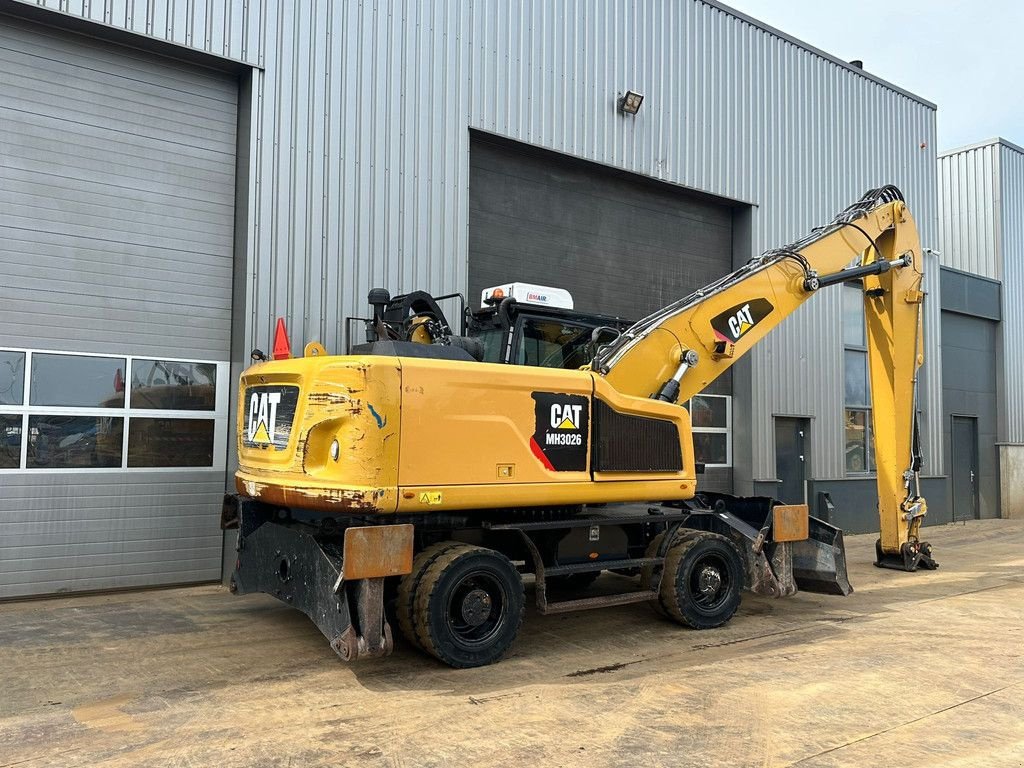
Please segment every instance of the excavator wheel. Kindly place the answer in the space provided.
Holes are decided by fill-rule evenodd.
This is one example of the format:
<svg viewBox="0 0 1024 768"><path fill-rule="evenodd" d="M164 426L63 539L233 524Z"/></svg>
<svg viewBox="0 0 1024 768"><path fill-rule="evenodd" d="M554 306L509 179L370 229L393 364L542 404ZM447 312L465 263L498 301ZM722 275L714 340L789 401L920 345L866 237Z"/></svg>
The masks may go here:
<svg viewBox="0 0 1024 768"><path fill-rule="evenodd" d="M524 615L525 597L522 579L513 563L504 555L497 551L467 544L457 544L440 553L426 568L415 591L413 624L420 647L443 662L455 668L479 667L496 662L505 654L517 636Z"/></svg>
<svg viewBox="0 0 1024 768"><path fill-rule="evenodd" d="M664 566L649 564L641 567L641 585L644 590L651 590L655 588L661 575ZM662 532L651 539L645 552L645 558L653 558L658 556L658 551L666 533ZM667 614L660 604L660 600L654 600L649 603L660 615L667 616Z"/></svg>
<svg viewBox="0 0 1024 768"><path fill-rule="evenodd" d="M681 624L696 629L708 629L723 625L731 618L739 607L744 580L743 565L738 552L729 540L718 534L701 531L686 534L671 545L666 557L658 602L668 615Z"/></svg>
<svg viewBox="0 0 1024 768"><path fill-rule="evenodd" d="M664 569L663 565L648 564L640 568L641 585L644 590L652 590L657 589ZM649 543L644 556L646 558L653 558L657 557L667 532L663 532L656 535ZM670 549L680 545L684 541L701 532L685 529L675 531L672 543L668 545ZM658 614L667 618L672 618L663 606L659 598L650 602L650 604Z"/></svg>
<svg viewBox="0 0 1024 768"><path fill-rule="evenodd" d="M395 604L395 611L399 628L406 639L416 647L422 649L416 634L414 623L415 598L420 584L427 569L437 558L454 546L458 546L458 542L450 541L443 541L429 546L420 551L414 558L411 572L403 576L399 582Z"/></svg>

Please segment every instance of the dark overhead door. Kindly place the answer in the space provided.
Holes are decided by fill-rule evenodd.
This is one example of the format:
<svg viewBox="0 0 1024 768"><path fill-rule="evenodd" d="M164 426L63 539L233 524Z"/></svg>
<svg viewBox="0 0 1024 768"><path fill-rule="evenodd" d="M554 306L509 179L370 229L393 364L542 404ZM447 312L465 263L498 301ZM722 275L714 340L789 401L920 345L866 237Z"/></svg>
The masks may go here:
<svg viewBox="0 0 1024 768"><path fill-rule="evenodd" d="M475 136L471 144L469 283L471 300L477 302L482 288L516 280L569 289L578 309L637 318L730 271L732 262L732 209L670 185L557 154Z"/></svg>

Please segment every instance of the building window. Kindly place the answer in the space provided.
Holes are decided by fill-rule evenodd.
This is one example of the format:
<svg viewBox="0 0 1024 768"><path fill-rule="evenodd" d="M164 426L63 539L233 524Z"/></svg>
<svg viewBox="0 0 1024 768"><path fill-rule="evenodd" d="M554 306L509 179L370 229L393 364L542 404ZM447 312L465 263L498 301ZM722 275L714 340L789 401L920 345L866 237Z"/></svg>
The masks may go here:
<svg viewBox="0 0 1024 768"><path fill-rule="evenodd" d="M227 363L27 350L0 349L0 471L213 468L225 464L227 433Z"/></svg>
<svg viewBox="0 0 1024 768"><path fill-rule="evenodd" d="M858 284L845 284L843 289L842 333L844 345L844 404L845 467L848 474L872 473L875 469L873 439L871 428L871 410L865 323L862 287Z"/></svg>
<svg viewBox="0 0 1024 768"><path fill-rule="evenodd" d="M25 352L0 350L0 406L7 405L21 405L23 401L24 391Z"/></svg>
<svg viewBox="0 0 1024 768"><path fill-rule="evenodd" d="M707 467L732 467L731 396L717 395L701 395L693 397L687 404L691 419L695 457L696 463L702 463Z"/></svg>

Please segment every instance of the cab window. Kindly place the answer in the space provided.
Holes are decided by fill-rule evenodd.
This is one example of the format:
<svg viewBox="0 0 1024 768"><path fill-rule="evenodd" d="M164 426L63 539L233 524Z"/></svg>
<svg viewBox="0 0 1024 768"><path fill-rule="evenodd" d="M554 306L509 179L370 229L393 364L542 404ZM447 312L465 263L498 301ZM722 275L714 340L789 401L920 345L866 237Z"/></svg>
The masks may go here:
<svg viewBox="0 0 1024 768"><path fill-rule="evenodd" d="M484 353L482 358L484 362L501 363L505 361L504 356L504 330L499 327L482 330L475 334L482 344Z"/></svg>
<svg viewBox="0 0 1024 768"><path fill-rule="evenodd" d="M576 369L590 362L589 344L591 337L592 327L553 319L527 318L522 319L518 341L517 363L523 365L570 369Z"/></svg>

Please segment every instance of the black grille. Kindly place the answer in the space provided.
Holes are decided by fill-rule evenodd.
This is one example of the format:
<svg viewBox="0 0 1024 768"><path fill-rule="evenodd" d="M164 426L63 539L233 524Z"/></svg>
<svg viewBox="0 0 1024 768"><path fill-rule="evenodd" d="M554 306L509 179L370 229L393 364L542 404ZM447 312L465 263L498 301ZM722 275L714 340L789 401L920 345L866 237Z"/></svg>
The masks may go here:
<svg viewBox="0 0 1024 768"><path fill-rule="evenodd" d="M595 398L594 402L592 471L655 472L679 472L683 467L677 426L671 421L625 414L616 411L602 401Z"/></svg>

